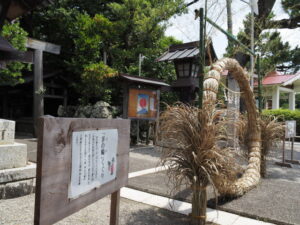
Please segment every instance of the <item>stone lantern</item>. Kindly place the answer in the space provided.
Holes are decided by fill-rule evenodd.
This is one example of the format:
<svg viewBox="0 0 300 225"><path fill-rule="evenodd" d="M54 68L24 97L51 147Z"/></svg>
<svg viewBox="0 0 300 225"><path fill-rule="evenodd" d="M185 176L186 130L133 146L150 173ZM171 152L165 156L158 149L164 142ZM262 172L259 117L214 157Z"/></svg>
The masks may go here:
<svg viewBox="0 0 300 225"><path fill-rule="evenodd" d="M199 68L199 41L181 44L173 45L168 48L170 49L157 59L158 62L169 61L173 61L175 66L176 73L177 79L171 86L173 90L179 93L180 97L180 101L192 104L196 97L199 86L198 72ZM206 65L210 65L214 61L217 59L216 54L213 48L211 40L206 47Z"/></svg>

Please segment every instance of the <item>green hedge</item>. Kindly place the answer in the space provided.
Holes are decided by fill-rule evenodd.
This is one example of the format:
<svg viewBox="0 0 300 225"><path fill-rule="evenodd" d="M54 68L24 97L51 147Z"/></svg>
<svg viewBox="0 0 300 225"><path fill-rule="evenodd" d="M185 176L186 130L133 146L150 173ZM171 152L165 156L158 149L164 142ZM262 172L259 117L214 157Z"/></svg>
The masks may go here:
<svg viewBox="0 0 300 225"><path fill-rule="evenodd" d="M297 135L300 135L300 110L296 110L282 109L274 109L272 110L264 110L262 113L262 115L272 115L277 117L279 121L294 120L296 120L296 129Z"/></svg>

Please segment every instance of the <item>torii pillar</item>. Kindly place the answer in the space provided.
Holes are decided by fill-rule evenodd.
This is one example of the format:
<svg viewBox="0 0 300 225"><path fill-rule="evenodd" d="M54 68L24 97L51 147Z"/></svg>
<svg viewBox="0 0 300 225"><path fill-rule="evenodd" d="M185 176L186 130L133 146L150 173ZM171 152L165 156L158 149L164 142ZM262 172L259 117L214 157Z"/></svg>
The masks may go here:
<svg viewBox="0 0 300 225"><path fill-rule="evenodd" d="M61 47L58 45L29 38L28 39L26 45L26 47L34 50L34 77L33 94L34 98L33 109L34 133L36 136L37 132L37 122L38 118L44 115L44 99L43 94L44 96L43 77L43 52L46 52L54 54L60 54Z"/></svg>

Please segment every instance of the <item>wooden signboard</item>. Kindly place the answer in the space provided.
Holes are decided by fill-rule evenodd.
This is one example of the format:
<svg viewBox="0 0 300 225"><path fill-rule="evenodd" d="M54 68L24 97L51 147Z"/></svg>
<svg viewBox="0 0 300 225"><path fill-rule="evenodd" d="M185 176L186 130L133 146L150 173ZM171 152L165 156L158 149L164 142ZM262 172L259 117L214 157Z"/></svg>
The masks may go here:
<svg viewBox="0 0 300 225"><path fill-rule="evenodd" d="M120 193L119 192L120 188L126 185L128 181L129 155L129 143L130 121L123 119L87 119L44 117L39 118L37 176L34 225L50 225L66 217L88 205L112 193L111 206L111 212L110 225L118 225L118 213Z"/></svg>
<svg viewBox="0 0 300 225"><path fill-rule="evenodd" d="M158 91L156 90L144 89L140 89L130 88L129 91L128 112L128 118L143 119L152 120L156 120L158 115L159 98Z"/></svg>

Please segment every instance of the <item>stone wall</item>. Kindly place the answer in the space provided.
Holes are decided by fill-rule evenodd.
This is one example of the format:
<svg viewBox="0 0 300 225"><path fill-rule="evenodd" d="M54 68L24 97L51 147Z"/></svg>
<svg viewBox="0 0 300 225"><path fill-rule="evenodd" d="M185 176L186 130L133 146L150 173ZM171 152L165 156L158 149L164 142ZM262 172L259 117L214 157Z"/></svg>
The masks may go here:
<svg viewBox="0 0 300 225"><path fill-rule="evenodd" d="M118 107L112 106L106 102L102 101L98 101L93 105L88 105L72 106L62 107L64 106L59 106L58 111L58 116L63 117L88 118L109 118L107 119L113 118L117 115L118 115L120 111Z"/></svg>

